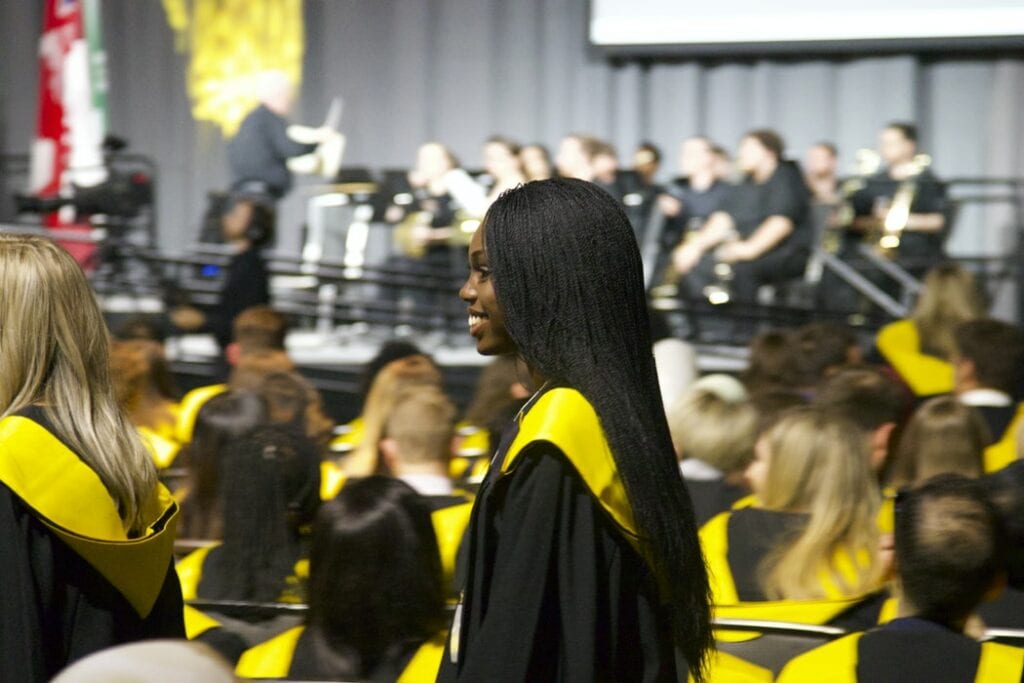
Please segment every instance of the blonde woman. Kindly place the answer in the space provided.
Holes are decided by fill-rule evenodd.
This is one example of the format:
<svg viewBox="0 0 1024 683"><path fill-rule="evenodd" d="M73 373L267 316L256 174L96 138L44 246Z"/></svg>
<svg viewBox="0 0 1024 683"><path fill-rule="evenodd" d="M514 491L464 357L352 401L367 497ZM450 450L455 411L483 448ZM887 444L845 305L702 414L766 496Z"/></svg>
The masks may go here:
<svg viewBox="0 0 1024 683"><path fill-rule="evenodd" d="M895 321L882 328L876 340L877 349L917 396L923 396L948 393L953 390L953 368L951 362L955 352L954 331L959 324L986 316L986 306L972 274L956 264L943 264L928 272L918 301L909 319Z"/></svg>
<svg viewBox="0 0 1024 683"><path fill-rule="evenodd" d="M892 487L915 486L938 474L951 473L977 479L983 472L983 453L990 437L985 421L975 409L963 404L955 397L945 396L929 400L918 408L908 423L900 439L896 457L888 477L888 482Z"/></svg>
<svg viewBox="0 0 1024 683"><path fill-rule="evenodd" d="M753 461L746 472L759 505L720 514L701 529L701 539L713 578L712 589L715 604L784 599L833 599L860 594L878 587L881 572L876 517L881 498L869 467L865 442L855 426L841 418L817 408L795 408L758 440Z"/></svg>
<svg viewBox="0 0 1024 683"><path fill-rule="evenodd" d="M0 681L46 681L71 662L105 647L143 638L184 636L181 596L171 557L177 509L166 490L158 484L152 460L115 398L109 374L109 341L105 324L81 269L63 249L43 238L0 235L0 583L6 593L0 614Z"/></svg>

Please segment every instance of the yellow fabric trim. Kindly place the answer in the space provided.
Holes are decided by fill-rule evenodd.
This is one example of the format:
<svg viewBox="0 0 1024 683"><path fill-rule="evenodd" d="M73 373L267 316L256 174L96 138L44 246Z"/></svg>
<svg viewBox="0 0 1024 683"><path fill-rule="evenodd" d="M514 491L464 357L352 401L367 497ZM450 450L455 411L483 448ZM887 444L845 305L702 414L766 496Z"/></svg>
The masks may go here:
<svg viewBox="0 0 1024 683"><path fill-rule="evenodd" d="M397 680L397 683L423 683L435 681L440 667L447 637L447 633L441 633L424 643L417 651Z"/></svg>
<svg viewBox="0 0 1024 683"><path fill-rule="evenodd" d="M715 618L720 618L777 621L813 625L824 625L843 612L859 603L872 594L867 594L854 597L830 600L786 600L755 602L741 602L731 605L716 605L714 609Z"/></svg>
<svg viewBox="0 0 1024 683"><path fill-rule="evenodd" d="M741 498L735 502L731 507L733 510L759 506L759 500L755 494L751 494Z"/></svg>
<svg viewBox="0 0 1024 683"><path fill-rule="evenodd" d="M236 674L250 678L282 678L287 676L298 640L306 627L298 626L284 632L277 636L245 651L241 656L235 670Z"/></svg>
<svg viewBox="0 0 1024 683"><path fill-rule="evenodd" d="M181 445L191 442L197 415L202 405L215 396L228 391L229 387L225 384L217 384L196 388L186 394L179 403L176 430L176 439Z"/></svg>
<svg viewBox="0 0 1024 683"><path fill-rule="evenodd" d="M203 565L209 552L220 544L216 543L212 545L195 550L177 562L175 567L181 586L183 600L197 600L197 589L202 577Z"/></svg>
<svg viewBox="0 0 1024 683"><path fill-rule="evenodd" d="M332 499L337 496L347 480L347 476L339 464L329 459L324 459L320 465L320 496L322 501L327 501Z"/></svg>
<svg viewBox="0 0 1024 683"><path fill-rule="evenodd" d="M363 439L365 431L365 424L362 417L357 417L348 423L347 422L348 431L334 437L330 442L329 446L331 450L351 450L358 446Z"/></svg>
<svg viewBox="0 0 1024 683"><path fill-rule="evenodd" d="M608 513L630 543L638 547L639 537L631 508L597 414L584 396L574 389L555 388L543 394L520 421L519 431L505 456L501 470L504 475L513 470L520 454L530 443L541 441L551 443L563 453L582 477L586 485L602 508Z"/></svg>
<svg viewBox="0 0 1024 683"><path fill-rule="evenodd" d="M707 561L712 600L713 605L730 605L739 603L738 595L728 561L728 524L730 517L730 512L724 512L717 515L707 522L699 531L699 540Z"/></svg>
<svg viewBox="0 0 1024 683"><path fill-rule="evenodd" d="M144 426L138 426L137 429L144 444L151 455L157 468L161 470L170 467L176 457L180 451L181 446L175 441L165 437Z"/></svg>
<svg viewBox="0 0 1024 683"><path fill-rule="evenodd" d="M184 621L186 633L186 637L190 640L194 639L206 632L212 629L220 627L220 623L205 613L186 604L184 607Z"/></svg>
<svg viewBox="0 0 1024 683"><path fill-rule="evenodd" d="M1020 404L1013 418L1004 433L998 441L986 448L983 454L984 468L985 473L992 473L1002 469L1018 459L1017 446L1017 434L1024 420L1024 404Z"/></svg>
<svg viewBox="0 0 1024 683"><path fill-rule="evenodd" d="M431 513L432 521L438 543L446 585L450 584L454 575L455 564L458 551L462 538L469 522L473 505L472 501L436 510Z"/></svg>
<svg viewBox="0 0 1024 683"><path fill-rule="evenodd" d="M784 667L776 680L780 683L857 683L856 666L858 659L858 643L863 633L854 633L813 649L793 659Z"/></svg>
<svg viewBox="0 0 1024 683"><path fill-rule="evenodd" d="M129 539L113 500L98 475L58 439L40 425L27 418L12 415L0 421L0 479L51 531L99 572L121 593L142 617L148 615L161 590L172 555L178 509L171 495L162 485L158 485L145 505L142 516L146 529L143 537Z"/></svg>
<svg viewBox="0 0 1024 683"><path fill-rule="evenodd" d="M889 597L883 604L879 611L878 624L880 625L885 624L897 618L899 610L899 602L897 597Z"/></svg>
<svg viewBox="0 0 1024 683"><path fill-rule="evenodd" d="M707 680L713 683L723 682L734 683L771 683L773 676L771 671L735 656L725 652L714 650L709 661ZM694 683L693 676L688 676L689 683Z"/></svg>
<svg viewBox="0 0 1024 683"><path fill-rule="evenodd" d="M885 326L879 331L876 341L876 347L917 396L925 396L952 392L953 387L953 368L951 364L939 358L925 354L920 351L919 334L912 320L899 320Z"/></svg>
<svg viewBox="0 0 1024 683"><path fill-rule="evenodd" d="M975 678L975 683L996 683L1021 680L1024 669L1024 649L996 643L984 642L981 646L981 653Z"/></svg>

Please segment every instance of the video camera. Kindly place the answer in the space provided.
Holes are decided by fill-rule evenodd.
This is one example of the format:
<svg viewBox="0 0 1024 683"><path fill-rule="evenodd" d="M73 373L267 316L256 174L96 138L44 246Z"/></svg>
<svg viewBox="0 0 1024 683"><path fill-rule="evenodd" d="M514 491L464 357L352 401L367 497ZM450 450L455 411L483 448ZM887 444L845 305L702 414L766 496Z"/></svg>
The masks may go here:
<svg viewBox="0 0 1024 683"><path fill-rule="evenodd" d="M17 213L33 213L40 214L54 212L66 206L74 207L78 219L95 215L103 215L117 219L129 219L137 217L144 208L152 205L154 194L151 174L137 168L131 170L119 168L117 154L128 145L123 139L108 135L104 140L103 146L107 179L97 185L87 186L72 185L70 194L41 196L22 194L14 194Z"/></svg>

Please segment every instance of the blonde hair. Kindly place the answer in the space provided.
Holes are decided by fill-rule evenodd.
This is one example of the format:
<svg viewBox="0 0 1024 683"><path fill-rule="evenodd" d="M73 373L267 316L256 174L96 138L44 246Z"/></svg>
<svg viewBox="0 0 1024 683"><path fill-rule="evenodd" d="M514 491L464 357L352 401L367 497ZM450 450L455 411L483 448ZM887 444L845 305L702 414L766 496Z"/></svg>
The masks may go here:
<svg viewBox="0 0 1024 683"><path fill-rule="evenodd" d="M961 323L984 317L987 310L972 273L954 264L944 264L934 268L927 273L922 290L911 316L918 333L920 350L924 353L950 361L955 353L954 329Z"/></svg>
<svg viewBox="0 0 1024 683"><path fill-rule="evenodd" d="M362 415L364 432L362 440L343 464L347 476L367 476L377 473L380 467L378 446L384 432L385 424L401 391L410 387L425 386L441 387L441 375L434 363L425 355L414 355L392 361L379 372L369 390Z"/></svg>
<svg viewBox="0 0 1024 683"><path fill-rule="evenodd" d="M870 470L867 446L861 431L850 422L834 414L815 407L791 409L765 436L770 457L763 490L758 494L765 509L805 513L809 518L800 535L773 550L759 568L763 586L770 599L810 599L826 597L821 578L823 572L845 595L854 595L874 587L879 580L880 570L877 559L878 531L876 519L880 501L880 493ZM841 558L845 555L856 569L854 577L843 571Z"/></svg>
<svg viewBox="0 0 1024 683"><path fill-rule="evenodd" d="M889 477L889 483L894 486L916 485L935 475L945 473L955 473L971 478L979 477L983 472L983 452L989 440L989 430L982 416L974 409L961 403L953 396L943 396L928 400L917 409L907 424L900 440L895 459Z"/></svg>
<svg viewBox="0 0 1024 683"><path fill-rule="evenodd" d="M448 462L454 430L455 406L438 386L426 385L406 388L396 396L393 408L387 418L384 429L384 437L392 439L396 442L398 460L407 463Z"/></svg>
<svg viewBox="0 0 1024 683"><path fill-rule="evenodd" d="M70 255L52 241L38 237L0 235L0 417L7 417L33 405L41 406L61 437L99 477L114 500L127 531L134 535L143 532L142 511L157 485L155 465L115 398L109 370L109 333L85 276Z"/></svg>
<svg viewBox="0 0 1024 683"><path fill-rule="evenodd" d="M668 422L674 448L679 459L694 458L702 461L725 473L741 471L750 463L757 435L758 419L757 412L750 401L745 399L733 401L725 399L712 389L699 389L686 393L674 403L668 414Z"/></svg>

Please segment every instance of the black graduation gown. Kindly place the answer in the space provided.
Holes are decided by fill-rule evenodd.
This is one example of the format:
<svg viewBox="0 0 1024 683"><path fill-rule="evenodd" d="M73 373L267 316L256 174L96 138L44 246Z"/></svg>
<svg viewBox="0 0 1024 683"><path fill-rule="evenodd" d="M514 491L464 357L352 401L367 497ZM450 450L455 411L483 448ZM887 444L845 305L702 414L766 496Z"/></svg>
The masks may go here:
<svg viewBox="0 0 1024 683"><path fill-rule="evenodd" d="M501 462L519 427L511 427L478 494L465 540L464 591L438 677L438 681L668 681L677 679L668 613L659 602L655 583L648 566L598 502L569 458L550 442L533 441L520 453L515 469L502 475ZM453 662L452 649L457 640L458 662Z"/></svg>
<svg viewBox="0 0 1024 683"><path fill-rule="evenodd" d="M151 638L184 638L184 630L181 591L169 552L162 586L151 609L143 618L121 591L80 555L55 535L7 485L0 483L0 585L4 589L3 607L0 611L0 681L47 681L67 665L98 650L124 643ZM86 505L101 505L103 501L79 500L74 505L83 512ZM37 450L32 455L42 463L48 453ZM42 422L39 411L33 411L31 416L34 422Z"/></svg>

